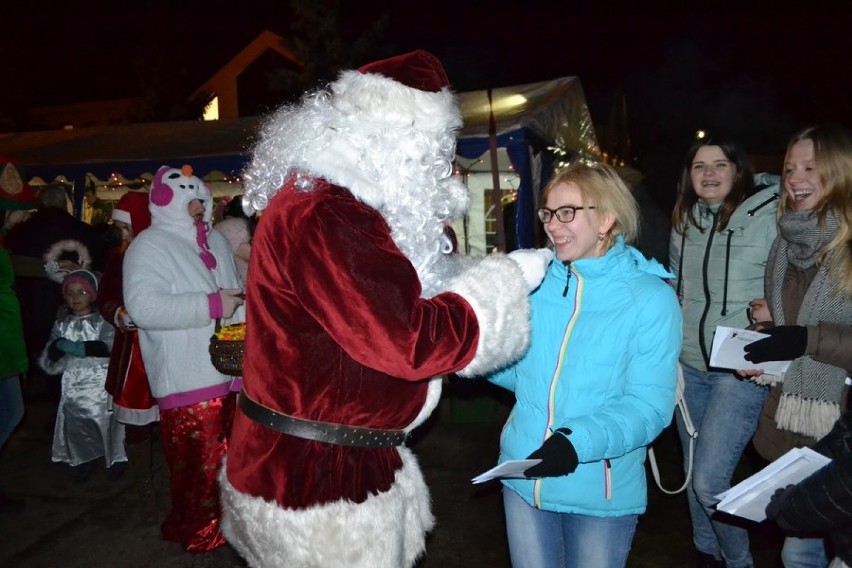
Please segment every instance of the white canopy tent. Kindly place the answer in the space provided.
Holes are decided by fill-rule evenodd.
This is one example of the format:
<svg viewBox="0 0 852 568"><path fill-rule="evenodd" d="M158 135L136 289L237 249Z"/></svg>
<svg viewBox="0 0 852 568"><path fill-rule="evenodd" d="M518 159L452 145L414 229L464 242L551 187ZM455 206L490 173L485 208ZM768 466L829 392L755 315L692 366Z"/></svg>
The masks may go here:
<svg viewBox="0 0 852 568"><path fill-rule="evenodd" d="M493 244L495 218L500 209L491 198L496 180L506 202L516 211L508 228L514 236L513 246L533 246L536 225L534 215L538 194L553 167L561 159L597 159L600 153L580 82L577 77L564 77L542 82L458 94L464 122L457 149L457 173L463 176L471 192L472 204L470 217L456 227L464 248L471 253L485 253ZM23 165L25 178L34 184L62 183L73 188L75 207L79 211L85 184L93 184L103 200L116 200L129 188L146 188L154 172L163 164L178 166L188 162L209 185L217 198L241 193L240 174L247 162L262 117L249 117L231 120L132 124L46 132L0 133L0 154L10 156ZM492 141L497 150L497 165L493 168L489 157ZM494 128L489 129L492 112Z"/></svg>

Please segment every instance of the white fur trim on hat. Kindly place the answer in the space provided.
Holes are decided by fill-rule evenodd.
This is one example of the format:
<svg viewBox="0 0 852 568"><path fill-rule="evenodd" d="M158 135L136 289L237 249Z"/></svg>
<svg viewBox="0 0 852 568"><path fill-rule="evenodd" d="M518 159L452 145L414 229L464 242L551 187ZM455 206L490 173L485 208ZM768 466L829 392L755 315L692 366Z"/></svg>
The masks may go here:
<svg viewBox="0 0 852 568"><path fill-rule="evenodd" d="M76 254L77 259L71 261L77 264L73 269L87 269L91 267L92 260L88 249L82 242L72 239L63 239L53 244L43 255L45 273L50 280L61 284L66 276L71 270L62 266L60 260L66 252Z"/></svg>
<svg viewBox="0 0 852 568"><path fill-rule="evenodd" d="M456 99L450 90L446 88L438 92L428 92L409 87L381 75L350 70L342 72L338 80L331 84L334 107L345 116L357 117L361 121L365 121L397 128L413 128L419 131L436 132L460 128L462 124L461 113Z"/></svg>
<svg viewBox="0 0 852 568"><path fill-rule="evenodd" d="M408 448L398 447L404 465L396 472L393 485L388 491L370 496L362 503L340 501L299 510L283 509L276 503L239 492L228 481L224 465L219 474L223 512L222 531L228 541L253 568L311 568L321 566L345 568L402 568L412 566L425 549L425 535L435 524L431 513L429 492L415 457Z"/></svg>
<svg viewBox="0 0 852 568"><path fill-rule="evenodd" d="M119 221L132 226L131 216L129 212L124 210L118 209L113 209L112 214L112 219L118 221Z"/></svg>
<svg viewBox="0 0 852 568"><path fill-rule="evenodd" d="M529 346L531 313L528 297L528 288L519 265L504 254L487 256L471 266L451 282L449 290L462 296L471 306L476 314L479 326L479 341L475 357L465 368L457 373L462 376L473 377L492 372L513 362L522 356Z"/></svg>

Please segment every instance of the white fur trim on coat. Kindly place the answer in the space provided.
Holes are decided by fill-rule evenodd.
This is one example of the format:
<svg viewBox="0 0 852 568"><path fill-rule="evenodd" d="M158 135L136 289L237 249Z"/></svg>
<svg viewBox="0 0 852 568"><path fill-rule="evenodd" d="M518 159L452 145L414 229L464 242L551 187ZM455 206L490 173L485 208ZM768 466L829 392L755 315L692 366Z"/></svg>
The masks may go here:
<svg viewBox="0 0 852 568"><path fill-rule="evenodd" d="M226 467L222 467L219 477L223 508L222 530L227 540L253 568L315 568L324 567L347 568L402 568L412 566L425 549L425 533L433 527L434 519L431 513L429 492L415 457L408 448L399 447L403 465L396 473L394 483L387 492L370 496L365 502L358 504L342 501L299 510L282 509L275 503L238 492L227 479Z"/></svg>
<svg viewBox="0 0 852 568"><path fill-rule="evenodd" d="M426 399L420 411L413 421L403 429L409 433L422 424L428 419L440 401L442 387L443 377L439 376L431 379L428 386Z"/></svg>
<svg viewBox="0 0 852 568"><path fill-rule="evenodd" d="M67 354L63 353L59 359L55 361L51 360L47 355L48 349L52 341L50 341L44 349L40 353L37 362L38 364L44 372L50 375L60 375L65 371L68 362L70 358Z"/></svg>
<svg viewBox="0 0 852 568"><path fill-rule="evenodd" d="M457 373L462 376L471 377L483 375L497 370L519 359L528 348L530 339L530 307L528 297L528 288L518 263L501 254L488 256L470 266L459 276L452 281L448 290L464 297L476 314L479 323L480 337L476 355L469 365Z"/></svg>

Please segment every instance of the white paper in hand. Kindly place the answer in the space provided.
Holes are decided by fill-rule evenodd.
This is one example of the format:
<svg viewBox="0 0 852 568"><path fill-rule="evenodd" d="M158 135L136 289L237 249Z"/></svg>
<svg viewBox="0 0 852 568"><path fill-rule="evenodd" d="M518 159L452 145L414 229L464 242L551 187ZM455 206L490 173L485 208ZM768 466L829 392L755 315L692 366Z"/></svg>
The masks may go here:
<svg viewBox="0 0 852 568"><path fill-rule="evenodd" d="M765 509L776 490L801 481L830 462L830 459L807 448L794 448L761 470L730 489L715 496L721 501L716 505L717 510L758 522L765 520Z"/></svg>
<svg viewBox="0 0 852 568"><path fill-rule="evenodd" d="M509 460L475 477L471 481L475 484L482 483L489 480L499 478L526 478L523 472L527 469L540 463L542 459L525 459L523 460Z"/></svg>
<svg viewBox="0 0 852 568"><path fill-rule="evenodd" d="M770 335L755 331L719 326L717 325L711 350L710 366L719 368L736 370L743 369L763 369L765 373L782 376L789 366L790 361L770 361L759 363L754 363L746 360L744 349L746 345Z"/></svg>

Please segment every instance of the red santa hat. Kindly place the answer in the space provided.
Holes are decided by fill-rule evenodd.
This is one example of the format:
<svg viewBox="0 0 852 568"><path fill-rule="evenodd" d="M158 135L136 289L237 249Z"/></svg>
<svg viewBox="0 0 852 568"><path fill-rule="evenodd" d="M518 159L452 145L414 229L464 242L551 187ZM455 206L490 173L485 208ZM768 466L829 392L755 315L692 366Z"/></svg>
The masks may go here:
<svg viewBox="0 0 852 568"><path fill-rule="evenodd" d="M378 74L417 90L435 93L450 87L448 78L441 62L437 57L423 50L419 50L396 56L383 60L366 64L358 69L363 74Z"/></svg>
<svg viewBox="0 0 852 568"><path fill-rule="evenodd" d="M437 132L461 127L461 115L444 68L439 59L426 51L419 50L364 65L357 70L343 71L338 79L331 84L334 105L343 115L358 120L389 127L408 128L426 132Z"/></svg>
<svg viewBox="0 0 852 568"><path fill-rule="evenodd" d="M61 291L64 296L68 287L72 284L80 284L87 293L88 293L94 302L97 298L98 282L97 276L88 270L83 269L80 269L69 272L63 279L61 287Z"/></svg>
<svg viewBox="0 0 852 568"><path fill-rule="evenodd" d="M131 226L134 235L138 235L142 231L150 226L151 222L151 217L148 204L149 197L147 192L137 191L128 191L119 199L114 208L112 214L112 219L125 223Z"/></svg>

